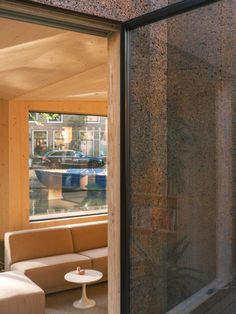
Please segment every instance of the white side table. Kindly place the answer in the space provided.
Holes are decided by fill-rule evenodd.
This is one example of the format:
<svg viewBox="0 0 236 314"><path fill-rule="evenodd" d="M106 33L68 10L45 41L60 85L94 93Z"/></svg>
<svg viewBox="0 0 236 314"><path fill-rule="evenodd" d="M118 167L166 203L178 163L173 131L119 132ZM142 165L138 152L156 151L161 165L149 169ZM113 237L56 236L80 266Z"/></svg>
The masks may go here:
<svg viewBox="0 0 236 314"><path fill-rule="evenodd" d="M77 300L73 302L73 306L76 308L83 309L94 307L97 303L95 301L88 298L86 294L86 284L91 283L93 283L101 279L103 275L101 272L94 270L89 269L85 269L85 273L84 275L80 275L75 272L77 271L73 271L68 273L64 276L65 280L71 282L75 283L82 284L82 296L80 300Z"/></svg>

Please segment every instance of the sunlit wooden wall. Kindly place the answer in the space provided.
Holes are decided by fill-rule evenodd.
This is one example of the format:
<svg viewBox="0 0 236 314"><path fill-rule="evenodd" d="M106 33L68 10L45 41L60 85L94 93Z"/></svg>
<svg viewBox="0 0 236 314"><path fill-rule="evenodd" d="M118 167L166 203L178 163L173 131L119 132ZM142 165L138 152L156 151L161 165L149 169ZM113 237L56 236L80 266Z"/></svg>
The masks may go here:
<svg viewBox="0 0 236 314"><path fill-rule="evenodd" d="M86 217L66 219L45 222L29 223L29 182L28 159L29 158L28 147L29 136L28 129L28 111L42 111L66 113L103 115L107 115L107 102L103 101L73 101L69 102L57 101L39 102L41 101L0 101L0 107L1 111L0 118L0 198L0 238L3 238L4 232L29 228L37 228L43 226L59 225L67 223L77 223L82 221L103 220L108 215L101 215L93 217Z"/></svg>

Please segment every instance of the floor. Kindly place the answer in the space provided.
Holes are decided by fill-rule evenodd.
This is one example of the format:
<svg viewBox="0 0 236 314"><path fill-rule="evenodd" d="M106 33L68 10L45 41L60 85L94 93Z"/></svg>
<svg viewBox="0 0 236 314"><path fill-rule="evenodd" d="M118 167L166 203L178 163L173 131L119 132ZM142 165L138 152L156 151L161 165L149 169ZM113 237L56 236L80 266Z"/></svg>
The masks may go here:
<svg viewBox="0 0 236 314"><path fill-rule="evenodd" d="M198 306L200 307L191 313L192 314L236 314L236 287L232 287L230 288L221 290L217 293L211 298L200 306Z"/></svg>
<svg viewBox="0 0 236 314"><path fill-rule="evenodd" d="M79 299L81 295L81 289L75 289L64 292L57 293L50 295L46 296L46 310L45 314L108 314L107 302L108 298L107 293L107 283L100 283L100 284L89 286L87 292L88 297L94 299L97 303L95 307L91 309L83 310L75 309L72 305L73 301ZM208 301L203 304L197 309L190 314L236 314L236 288L229 288L231 289L223 290L219 291L215 296Z"/></svg>
<svg viewBox="0 0 236 314"><path fill-rule="evenodd" d="M108 314L108 304L107 283L98 283L100 284L92 285L87 287L87 296L92 299L96 300L96 306L93 308L84 310L80 310L73 307L73 301L79 299L81 295L81 288L77 289L70 290L49 295L46 298L46 309L45 314L86 314Z"/></svg>

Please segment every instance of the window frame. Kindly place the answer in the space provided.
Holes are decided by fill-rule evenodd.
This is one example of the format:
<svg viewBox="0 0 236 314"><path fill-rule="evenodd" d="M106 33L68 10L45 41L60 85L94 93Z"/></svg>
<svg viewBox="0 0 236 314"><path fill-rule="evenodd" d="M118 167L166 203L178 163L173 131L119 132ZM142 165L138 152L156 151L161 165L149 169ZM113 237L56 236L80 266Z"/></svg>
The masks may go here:
<svg viewBox="0 0 236 314"><path fill-rule="evenodd" d="M217 253L216 260L216 276L214 280L185 300L167 312L166 314L188 314L199 307L203 303L208 300L227 285L232 280L233 270L232 272L233 258L232 254L233 236L233 219L230 215L232 194L232 188L230 185L231 180L230 171L221 171L224 169L232 169L232 156L229 156L229 151L224 156L224 142L222 134L224 134L229 145L232 145L232 114L230 106L232 104L227 104L225 113L220 106L224 92L224 86L218 87L222 95L217 95L217 123L220 128L217 131L216 157L217 161L217 189L218 195L216 213L216 249ZM129 48L131 37L131 31L176 16L195 10L205 6L209 6L215 3L224 0L187 0L171 4L151 12L129 20L123 23L124 31L124 40L123 44L125 48L124 57L125 61L123 67L125 86L125 92L124 101L128 103L127 108L129 108L130 97L129 92L129 85L128 83L130 78L129 69L130 52ZM121 292L122 313L126 314L130 313L129 303L130 271L129 259L130 251L129 204L126 199L126 209L127 213L124 219L127 223L124 237L121 241L124 248L123 257L125 268L122 272L122 278L125 283ZM130 154L128 142L128 132L126 135L126 171L127 179L126 195L128 195L129 177L129 168L127 164ZM129 110L127 109L126 114L126 124L125 122L126 133L129 130ZM229 124L224 128L225 124L223 119L228 118ZM224 224L222 228L222 217L224 220ZM218 115L222 109L222 116ZM226 182L225 187L222 183Z"/></svg>
<svg viewBox="0 0 236 314"><path fill-rule="evenodd" d="M68 214L64 213L60 216L46 217L46 215L42 215L42 217L35 218L29 215L29 219L30 223L40 222L39 223L54 221L62 221L65 219L73 218L89 217L93 217L104 215L108 215L108 203L107 205L107 209L102 210L102 209L97 212L92 212L92 210L87 213L79 213L77 212L73 214L69 212ZM47 109L54 113L73 115L84 115L84 108L81 108L80 102L76 107L72 102L70 109L66 107L67 103L65 101L65 105L59 112L58 107L58 102L57 101L53 102L50 102L51 107ZM42 110L44 107L43 103L39 102L39 104L31 102L19 101L14 102L20 106L22 103L27 103L27 112L36 112L40 115L41 112L45 112ZM42 129L32 130L31 132L32 144L31 142L32 147L31 148L33 153L34 139L33 132L47 132L47 147L49 147L49 136L48 138L49 131ZM87 126L77 132L84 132L91 131L94 139L94 127L89 127ZM106 117L103 113L106 106L104 106L104 109L97 109L97 116L101 116ZM50 132L52 131L53 147L54 145L54 131L59 131L57 130L50 130ZM68 155L58 155L54 157L65 157ZM30 206L28 201L28 213L30 213ZM82 102L85 108L88 104ZM30 125L28 125L28 129L30 129ZM61 151L66 151L63 148ZM57 148L58 152L61 152ZM27 177L29 178L29 174ZM93 145L94 148L94 142ZM93 140L88 140L91 141Z"/></svg>
<svg viewBox="0 0 236 314"><path fill-rule="evenodd" d="M72 217L72 218L77 217L88 217L108 214L108 204L103 205L94 205L90 210L86 211L79 210L75 212L71 211L72 212L61 212L57 214L47 214L47 213L40 215L29 215L30 222L34 222L36 221L40 222L42 221L59 220ZM50 152L49 157L56 158L62 158L63 160L69 157L75 157L75 151L72 149L55 149L55 132L63 132L63 127L60 129L57 128L48 130L44 129L48 124L44 124L41 129L31 130L31 136L32 144L31 151L34 156L34 147L35 133L39 133L46 132L46 146L48 150L50 141L51 144L51 140L49 138L49 132L52 133L53 148L54 152ZM94 155L94 125L89 127L87 126L75 131L77 131L80 135L80 132L91 132L92 138L88 140L86 139L81 141L88 142L92 142L92 147L93 151L92 154L84 153L79 156L80 157L88 155ZM74 115L81 116L83 115L73 112L74 113L67 112L65 115L65 113L54 112L61 115L61 116L66 115ZM36 112L38 116L45 112L40 111ZM29 208L29 213L31 212L31 208ZM29 125L29 132L30 130L30 123ZM94 209L96 207L100 208ZM87 148L87 143L86 146Z"/></svg>

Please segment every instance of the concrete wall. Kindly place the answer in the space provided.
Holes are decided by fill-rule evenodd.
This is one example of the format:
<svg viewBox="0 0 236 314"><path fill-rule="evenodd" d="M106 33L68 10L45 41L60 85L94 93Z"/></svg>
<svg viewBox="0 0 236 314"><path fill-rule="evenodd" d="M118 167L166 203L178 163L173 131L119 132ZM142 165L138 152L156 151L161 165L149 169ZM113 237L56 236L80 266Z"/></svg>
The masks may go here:
<svg viewBox="0 0 236 314"><path fill-rule="evenodd" d="M64 1L58 0L31 0L32 2L36 2L53 6L70 10L93 15L97 16L111 19L115 20L124 21L129 19L152 11L166 5L169 2L165 0L152 1L154 0L123 0L119 1L111 0L80 0L82 1L74 0L68 0Z"/></svg>

